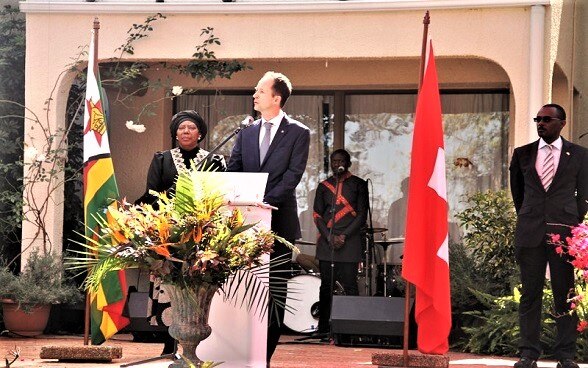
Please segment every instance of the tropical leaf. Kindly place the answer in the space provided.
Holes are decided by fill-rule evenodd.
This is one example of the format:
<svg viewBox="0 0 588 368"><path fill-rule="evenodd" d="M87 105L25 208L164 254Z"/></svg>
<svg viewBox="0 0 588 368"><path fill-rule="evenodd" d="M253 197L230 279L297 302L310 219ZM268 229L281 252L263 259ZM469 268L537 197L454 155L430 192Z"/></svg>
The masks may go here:
<svg viewBox="0 0 588 368"><path fill-rule="evenodd" d="M290 254L285 254L272 259L269 263L243 270L228 278L226 283L221 288L224 294L225 300L229 300L236 305L240 300L240 307L246 307L248 311L253 311L260 319L264 318L268 311L276 314L279 307L283 308L288 312L292 314L295 310L290 306L285 303L287 292L287 283L290 278L275 276L275 274L284 273L289 273L289 270L280 270L280 267L290 262ZM239 295L239 289L243 284L243 295ZM271 279L267 276L272 273Z"/></svg>
<svg viewBox="0 0 588 368"><path fill-rule="evenodd" d="M191 171L178 175L175 196L170 197L165 193L151 193L157 197L159 206L156 210L150 205L134 205L124 201L116 207L109 208L107 214L94 216L100 230L90 230L87 235L81 235L83 241L74 241L84 250L71 252L68 261L69 268L82 272L88 271L84 284L85 289L96 290L103 278L111 271L134 267L146 268L163 282L185 288L192 288L201 283L208 283L220 287L227 299L263 318L269 312L271 316L281 307L292 313L293 309L285 305L288 278L284 274L284 265L290 262L290 254L274 258L268 263L264 263L264 255L271 253L274 242L279 242L296 251L292 244L267 229L261 228L258 223L246 224L239 209L225 207L221 191L222 186L215 177Z"/></svg>

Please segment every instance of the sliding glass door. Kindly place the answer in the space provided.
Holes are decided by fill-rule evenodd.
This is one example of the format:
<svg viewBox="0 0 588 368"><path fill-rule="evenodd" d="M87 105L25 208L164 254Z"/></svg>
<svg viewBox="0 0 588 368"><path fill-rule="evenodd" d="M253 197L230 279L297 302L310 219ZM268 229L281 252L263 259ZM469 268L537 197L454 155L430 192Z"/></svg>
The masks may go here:
<svg viewBox="0 0 588 368"><path fill-rule="evenodd" d="M416 95L412 94L347 94L345 106L345 148L351 153L353 165L350 171L365 179L369 179L370 194L373 216L373 226L387 228L386 237L404 237L405 221ZM460 236L454 215L465 208L464 197L479 191L491 189L496 190L506 186L506 171L509 112L507 93L445 93L441 95L445 139L447 186L449 207L450 235L454 240Z"/></svg>

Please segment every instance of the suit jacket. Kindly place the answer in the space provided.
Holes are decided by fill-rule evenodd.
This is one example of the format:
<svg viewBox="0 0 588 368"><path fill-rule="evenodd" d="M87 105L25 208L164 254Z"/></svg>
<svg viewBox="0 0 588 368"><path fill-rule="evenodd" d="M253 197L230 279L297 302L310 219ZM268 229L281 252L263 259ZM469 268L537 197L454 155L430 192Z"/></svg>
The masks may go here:
<svg viewBox="0 0 588 368"><path fill-rule="evenodd" d="M299 122L288 117L284 116L272 141L263 163L260 163L259 140L261 125L261 119L256 120L252 125L242 130L238 135L227 166L227 171L240 172L265 172L269 174L265 190L264 202L279 208L272 212L272 230L289 241L293 241L301 236L300 227L298 216L295 190L305 170L309 152L310 134L309 128Z"/></svg>
<svg viewBox="0 0 588 368"><path fill-rule="evenodd" d="M560 160L551 185L546 192L535 167L539 140L515 149L510 166L511 191L517 213L517 223L515 233L515 246L520 247L537 247L545 240L546 234L554 233L566 236L569 232L570 228L562 225L576 225L582 221L588 210L588 149L562 139L563 141Z"/></svg>

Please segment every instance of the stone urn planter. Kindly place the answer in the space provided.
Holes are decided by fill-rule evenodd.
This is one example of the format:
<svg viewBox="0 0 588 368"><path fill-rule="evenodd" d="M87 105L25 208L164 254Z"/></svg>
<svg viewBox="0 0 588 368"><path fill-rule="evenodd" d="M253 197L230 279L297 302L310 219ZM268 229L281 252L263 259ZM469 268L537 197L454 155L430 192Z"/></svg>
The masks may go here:
<svg viewBox="0 0 588 368"><path fill-rule="evenodd" d="M196 348L200 342L210 336L212 331L208 323L211 302L214 295L218 291L218 286L206 283L202 283L193 288L183 288L170 284L162 284L163 291L168 294L171 304L172 318L172 322L169 328L169 333L182 347L184 358L197 365L202 362L196 355ZM174 361L168 368L190 368L189 363L182 359Z"/></svg>
<svg viewBox="0 0 588 368"><path fill-rule="evenodd" d="M41 335L46 327L48 322L51 308L51 304L29 305L20 305L18 303L8 299L1 299L2 305L5 329L17 335L31 337Z"/></svg>

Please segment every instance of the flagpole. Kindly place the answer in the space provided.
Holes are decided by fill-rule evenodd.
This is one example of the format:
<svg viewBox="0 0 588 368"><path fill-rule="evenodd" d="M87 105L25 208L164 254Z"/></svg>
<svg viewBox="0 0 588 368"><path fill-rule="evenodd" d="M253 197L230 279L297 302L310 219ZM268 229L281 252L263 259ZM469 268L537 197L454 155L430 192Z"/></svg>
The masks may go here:
<svg viewBox="0 0 588 368"><path fill-rule="evenodd" d="M430 21L429 11L427 10L424 17L423 22L424 27L423 30L422 46L421 55L420 68L419 85L418 87L419 93L422 86L424 75L425 68L426 54L428 35L428 28Z"/></svg>
<svg viewBox="0 0 588 368"><path fill-rule="evenodd" d="M409 342L410 307L411 285L409 281L406 281L405 292L405 307L403 331L403 367L409 367L409 356L408 352ZM424 77L425 64L428 35L428 28L430 21L429 11L427 10L424 17L423 22L424 27L423 30L422 49L421 53L420 70L418 92L420 93ZM417 101L418 99L418 93L417 95Z"/></svg>
<svg viewBox="0 0 588 368"><path fill-rule="evenodd" d="M100 22L96 16L93 23L93 43L94 47L93 54L93 58L92 62L94 75L97 75L98 63L97 64L98 56L98 37L100 26ZM89 344L90 316L90 311L91 307L90 302L90 294L87 290L86 295L85 311L84 318L84 346Z"/></svg>

